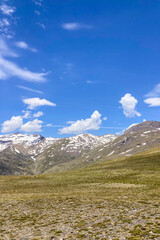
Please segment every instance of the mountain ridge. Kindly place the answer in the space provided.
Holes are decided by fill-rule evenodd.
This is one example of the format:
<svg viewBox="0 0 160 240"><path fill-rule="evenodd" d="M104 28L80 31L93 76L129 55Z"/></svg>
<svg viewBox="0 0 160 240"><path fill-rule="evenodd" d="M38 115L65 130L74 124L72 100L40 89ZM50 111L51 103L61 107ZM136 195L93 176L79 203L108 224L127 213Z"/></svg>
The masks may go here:
<svg viewBox="0 0 160 240"><path fill-rule="evenodd" d="M48 172L64 171L85 166L98 161L104 161L116 158L126 157L156 147L160 147L160 122L156 121L148 121L131 126L120 136L109 134L101 136L96 136L87 133L65 138L46 138L38 134L24 134L18 133L6 135L0 135L0 169L5 169L5 171L1 170L0 174L14 174L13 168L16 174L38 174ZM16 166L20 169L16 171ZM32 168L28 167L29 163ZM18 167L20 164L22 168Z"/></svg>

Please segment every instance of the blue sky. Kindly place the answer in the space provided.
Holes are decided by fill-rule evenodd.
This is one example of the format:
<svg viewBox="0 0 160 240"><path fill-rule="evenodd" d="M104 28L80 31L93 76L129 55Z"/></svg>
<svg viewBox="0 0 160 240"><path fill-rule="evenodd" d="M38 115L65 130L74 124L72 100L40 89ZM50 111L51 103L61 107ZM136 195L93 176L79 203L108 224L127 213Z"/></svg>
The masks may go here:
<svg viewBox="0 0 160 240"><path fill-rule="evenodd" d="M143 0L123 1L95 0L25 0L21 1L15 0L1 0L0 5L0 112L1 135L19 131L25 133L41 132L43 136L64 137L85 132L97 135L120 132L131 124L141 122L145 120L160 120L160 10L160 0Z"/></svg>

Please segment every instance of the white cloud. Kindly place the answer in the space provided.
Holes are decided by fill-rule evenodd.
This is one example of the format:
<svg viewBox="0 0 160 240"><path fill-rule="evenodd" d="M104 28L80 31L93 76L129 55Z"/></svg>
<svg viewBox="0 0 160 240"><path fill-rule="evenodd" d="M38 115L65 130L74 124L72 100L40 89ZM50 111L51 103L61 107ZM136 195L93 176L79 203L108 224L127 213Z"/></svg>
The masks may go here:
<svg viewBox="0 0 160 240"><path fill-rule="evenodd" d="M38 90L33 89L25 86L19 85L17 87L28 91L40 94L43 94L43 92Z"/></svg>
<svg viewBox="0 0 160 240"><path fill-rule="evenodd" d="M101 118L101 114L96 110L91 116L90 118L83 120L85 119L78 120L72 124L70 125L72 126L61 128L63 129L59 129L59 133L62 134L77 134L82 133L88 130L97 130L99 129L102 122Z"/></svg>
<svg viewBox="0 0 160 240"><path fill-rule="evenodd" d="M107 117L103 117L103 120L106 121L107 119Z"/></svg>
<svg viewBox="0 0 160 240"><path fill-rule="evenodd" d="M43 23L39 23L38 21L37 25L38 25L43 29L47 28L46 27Z"/></svg>
<svg viewBox="0 0 160 240"><path fill-rule="evenodd" d="M5 4L9 1L5 0L1 0L0 3L1 1L0 8L0 13L1 17L0 22L0 35L8 39L14 38L12 37L16 34L12 31L11 32L10 26L14 24L15 23L17 19L14 16L13 18L13 14L16 10L16 8L12 6L10 6L7 4ZM2 15L5 15L3 19Z"/></svg>
<svg viewBox="0 0 160 240"><path fill-rule="evenodd" d="M8 19L7 18L4 18L0 19L0 34L1 32L4 37L6 34L6 37L9 33L9 29L10 23Z"/></svg>
<svg viewBox="0 0 160 240"><path fill-rule="evenodd" d="M141 115L140 113L135 110L135 108L138 102L136 98L135 98L130 94L128 93L126 94L121 98L120 103L122 104L123 112L125 116L131 118L135 116L136 116L140 117Z"/></svg>
<svg viewBox="0 0 160 240"><path fill-rule="evenodd" d="M23 123L23 120L21 116L14 116L9 120L5 121L2 125L2 130L1 128L2 133L6 133L11 132L21 127Z"/></svg>
<svg viewBox="0 0 160 240"><path fill-rule="evenodd" d="M27 106L28 104L28 109L32 110L36 108L36 107L43 106L56 106L56 104L49 101L45 99L35 98L27 98L29 99L24 99L23 101Z"/></svg>
<svg viewBox="0 0 160 240"><path fill-rule="evenodd" d="M2 14L10 16L16 11L16 8L8 5L4 3L3 2L0 6L0 11L1 9Z"/></svg>
<svg viewBox="0 0 160 240"><path fill-rule="evenodd" d="M89 84L94 84L96 82L90 81L92 80L87 80L86 83Z"/></svg>
<svg viewBox="0 0 160 240"><path fill-rule="evenodd" d="M15 45L20 48L32 51L33 52L37 52L37 50L36 49L29 46L26 42L22 41L17 41L19 42L15 42Z"/></svg>
<svg viewBox="0 0 160 240"><path fill-rule="evenodd" d="M40 15L41 13L37 10L33 11L36 13L34 14Z"/></svg>
<svg viewBox="0 0 160 240"><path fill-rule="evenodd" d="M67 121L67 124L72 124L76 122L77 121Z"/></svg>
<svg viewBox="0 0 160 240"><path fill-rule="evenodd" d="M29 121L26 123L22 125L20 130L24 132L41 132L42 125L43 121L36 119L32 120L34 121Z"/></svg>
<svg viewBox="0 0 160 240"><path fill-rule="evenodd" d="M7 18L2 18L0 21L0 28L2 28L10 25L10 23Z"/></svg>
<svg viewBox="0 0 160 240"><path fill-rule="evenodd" d="M62 28L66 30L72 31L76 30L85 29L90 29L93 27L91 26L86 24L76 23L78 22L74 22L70 23L66 23L62 24Z"/></svg>
<svg viewBox="0 0 160 240"><path fill-rule="evenodd" d="M42 7L42 4L43 0L31 0L33 1L35 5Z"/></svg>
<svg viewBox="0 0 160 240"><path fill-rule="evenodd" d="M149 104L150 107L155 107L160 106L160 97L157 97L153 98L148 98L143 101L147 104Z"/></svg>
<svg viewBox="0 0 160 240"><path fill-rule="evenodd" d="M24 114L22 117L25 119L31 118L31 111L27 110L28 111L22 111Z"/></svg>
<svg viewBox="0 0 160 240"><path fill-rule="evenodd" d="M24 80L32 82L42 82L46 81L45 76L48 74L46 73L35 73L25 69L20 68L19 66L12 62L4 59L3 57L0 57L0 64L1 72L0 79L6 79L10 77L17 77Z"/></svg>
<svg viewBox="0 0 160 240"><path fill-rule="evenodd" d="M40 117L44 115L43 112L39 111L36 113L32 115L36 118Z"/></svg>
<svg viewBox="0 0 160 240"><path fill-rule="evenodd" d="M52 127L53 125L50 123L45 126L49 127Z"/></svg>
<svg viewBox="0 0 160 240"><path fill-rule="evenodd" d="M7 56L12 57L18 57L18 55L9 48L6 43L1 37L0 39L0 56L7 57Z"/></svg>
<svg viewBox="0 0 160 240"><path fill-rule="evenodd" d="M151 107L155 107L160 106L160 83L156 85L149 93L145 95L145 97L149 97L143 101Z"/></svg>
<svg viewBox="0 0 160 240"><path fill-rule="evenodd" d="M6 57L18 57L18 55L9 48L6 43L1 37L0 40L0 79L3 80L4 80L11 77L17 77L24 80L34 82L45 82L46 80L45 76L49 73L38 73L32 72L26 69L24 69L20 67L16 64L10 60L6 60Z"/></svg>
<svg viewBox="0 0 160 240"><path fill-rule="evenodd" d="M159 97L160 95L160 83L156 85L150 92L145 95L145 97Z"/></svg>

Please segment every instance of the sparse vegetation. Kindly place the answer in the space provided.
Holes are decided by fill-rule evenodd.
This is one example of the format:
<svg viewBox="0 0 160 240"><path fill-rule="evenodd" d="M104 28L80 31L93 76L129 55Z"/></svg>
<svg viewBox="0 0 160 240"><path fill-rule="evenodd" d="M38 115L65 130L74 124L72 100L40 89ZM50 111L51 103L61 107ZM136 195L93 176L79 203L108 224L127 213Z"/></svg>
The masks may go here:
<svg viewBox="0 0 160 240"><path fill-rule="evenodd" d="M0 239L63 239L121 239L159 239L160 235L160 205L159 201L160 197L160 153L157 149L145 153L130 157L129 159L121 159L113 160L93 165L87 168L62 173L42 175L26 176L0 176L0 203L1 207L0 218L1 232Z"/></svg>

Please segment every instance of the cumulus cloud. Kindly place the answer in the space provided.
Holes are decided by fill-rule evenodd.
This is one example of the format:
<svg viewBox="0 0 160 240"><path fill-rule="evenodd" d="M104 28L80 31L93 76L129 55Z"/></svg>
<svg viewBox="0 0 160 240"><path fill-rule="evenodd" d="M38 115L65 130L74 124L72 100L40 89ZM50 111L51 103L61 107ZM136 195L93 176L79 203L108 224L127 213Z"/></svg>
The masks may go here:
<svg viewBox="0 0 160 240"><path fill-rule="evenodd" d="M36 90L25 86L19 85L17 87L28 91L40 94L43 94L43 92L39 90Z"/></svg>
<svg viewBox="0 0 160 240"><path fill-rule="evenodd" d="M32 110L36 108L36 107L43 106L56 106L56 104L49 101L45 99L35 98L27 98L29 99L24 99L23 101L27 106L28 104L28 109Z"/></svg>
<svg viewBox="0 0 160 240"><path fill-rule="evenodd" d="M16 10L16 8L12 6L10 6L4 3L4 2L0 5L0 9L2 13L3 14L9 16L11 16Z"/></svg>
<svg viewBox="0 0 160 240"><path fill-rule="evenodd" d="M84 29L91 29L92 27L92 26L85 24L74 22L70 23L66 23L62 24L62 28L66 30L72 31Z"/></svg>
<svg viewBox="0 0 160 240"><path fill-rule="evenodd" d="M129 93L125 94L121 99L120 102L122 105L123 112L125 116L131 118L135 116L136 116L140 117L141 115L140 113L135 110L136 106L138 102L136 98L135 98Z"/></svg>
<svg viewBox="0 0 160 240"><path fill-rule="evenodd" d="M155 107L160 106L160 97L156 97L152 98L148 98L143 101L147 104L149 104L149 107Z"/></svg>
<svg viewBox="0 0 160 240"><path fill-rule="evenodd" d="M33 114L33 117L37 118L43 116L44 115L43 112L39 111L37 113Z"/></svg>
<svg viewBox="0 0 160 240"><path fill-rule="evenodd" d="M26 42L22 41L17 41L19 42L15 42L15 45L20 48L32 51L33 52L37 52L37 50L36 49L29 46Z"/></svg>
<svg viewBox="0 0 160 240"><path fill-rule="evenodd" d="M97 111L94 111L90 118L78 120L72 124L70 125L72 126L61 128L63 129L59 129L59 133L62 134L77 134L85 132L88 130L97 130L99 129L102 122L101 118L101 114L96 110Z"/></svg>
<svg viewBox="0 0 160 240"><path fill-rule="evenodd" d="M46 81L45 76L48 74L46 73L38 73L32 72L26 69L24 69L18 66L17 64L10 60L8 60L5 58L9 56L14 57L18 57L18 55L13 52L9 48L4 40L0 38L0 79L3 80L4 80L11 77L17 77L24 80L34 82L44 82Z"/></svg>
<svg viewBox="0 0 160 240"><path fill-rule="evenodd" d="M26 123L22 125L20 130L24 132L41 132L42 125L43 121L36 119L32 120L34 121L29 121Z"/></svg>
<svg viewBox="0 0 160 240"><path fill-rule="evenodd" d="M21 116L14 116L9 120L5 121L2 125L2 130L1 128L2 133L6 133L11 132L21 127L23 123L23 120Z"/></svg>

